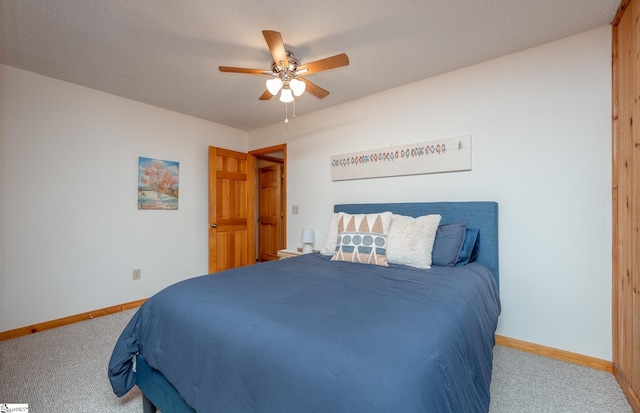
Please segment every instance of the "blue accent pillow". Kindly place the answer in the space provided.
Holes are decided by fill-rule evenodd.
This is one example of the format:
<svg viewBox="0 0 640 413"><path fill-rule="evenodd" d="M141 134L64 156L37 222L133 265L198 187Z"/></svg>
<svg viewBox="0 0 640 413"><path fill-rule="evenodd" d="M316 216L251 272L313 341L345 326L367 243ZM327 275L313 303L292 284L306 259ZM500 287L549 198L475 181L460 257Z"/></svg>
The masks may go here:
<svg viewBox="0 0 640 413"><path fill-rule="evenodd" d="M475 260L477 256L478 251L479 239L479 230L467 228L464 241L457 260L456 265L459 266L464 265Z"/></svg>
<svg viewBox="0 0 640 413"><path fill-rule="evenodd" d="M436 233L432 254L432 265L445 266L455 266L459 259L459 256L465 239L467 222L459 222L457 223L440 225Z"/></svg>

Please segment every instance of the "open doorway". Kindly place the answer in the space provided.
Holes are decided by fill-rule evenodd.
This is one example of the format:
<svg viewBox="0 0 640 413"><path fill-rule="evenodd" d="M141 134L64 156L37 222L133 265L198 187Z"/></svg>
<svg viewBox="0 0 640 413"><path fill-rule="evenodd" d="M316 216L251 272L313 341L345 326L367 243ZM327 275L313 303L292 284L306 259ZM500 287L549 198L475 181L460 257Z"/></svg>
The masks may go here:
<svg viewBox="0 0 640 413"><path fill-rule="evenodd" d="M254 206L256 222L254 236L256 249L255 253L256 261L278 260L277 252L286 246L286 144L276 146L250 151L249 154L254 157L255 172L254 170Z"/></svg>

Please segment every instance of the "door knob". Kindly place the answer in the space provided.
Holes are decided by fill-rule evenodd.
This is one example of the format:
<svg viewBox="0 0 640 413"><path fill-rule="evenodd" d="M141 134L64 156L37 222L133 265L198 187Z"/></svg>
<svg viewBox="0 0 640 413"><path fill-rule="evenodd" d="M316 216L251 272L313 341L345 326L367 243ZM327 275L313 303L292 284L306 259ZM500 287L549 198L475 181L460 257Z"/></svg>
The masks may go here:
<svg viewBox="0 0 640 413"><path fill-rule="evenodd" d="M217 228L217 224L213 223L211 223L210 226L212 228Z"/></svg>

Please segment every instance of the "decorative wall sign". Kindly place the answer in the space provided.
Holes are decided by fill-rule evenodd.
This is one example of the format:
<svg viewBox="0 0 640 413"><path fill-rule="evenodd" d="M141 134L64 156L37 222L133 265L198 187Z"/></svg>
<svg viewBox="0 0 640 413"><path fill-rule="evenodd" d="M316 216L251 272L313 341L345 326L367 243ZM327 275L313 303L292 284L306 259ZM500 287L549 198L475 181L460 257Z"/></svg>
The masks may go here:
<svg viewBox="0 0 640 413"><path fill-rule="evenodd" d="M392 146L384 148L352 153L331 156L331 176L333 181L395 176L471 170L471 135L399 146Z"/></svg>
<svg viewBox="0 0 640 413"><path fill-rule="evenodd" d="M153 209L178 210L179 186L179 163L170 161L139 157L138 180L138 209Z"/></svg>

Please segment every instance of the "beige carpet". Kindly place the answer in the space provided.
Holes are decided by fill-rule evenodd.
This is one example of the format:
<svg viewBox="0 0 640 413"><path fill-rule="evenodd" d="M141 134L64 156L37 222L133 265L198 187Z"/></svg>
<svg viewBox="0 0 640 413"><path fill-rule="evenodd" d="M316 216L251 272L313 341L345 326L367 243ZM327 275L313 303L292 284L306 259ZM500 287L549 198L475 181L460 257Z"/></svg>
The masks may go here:
<svg viewBox="0 0 640 413"><path fill-rule="evenodd" d="M76 413L105 412L142 413L142 395L136 388L120 399L112 392L107 375L107 365L114 345L120 333L136 310L130 310L6 341L0 342L0 403L29 403L29 413L46 413L55 412Z"/></svg>
<svg viewBox="0 0 640 413"><path fill-rule="evenodd" d="M135 311L131 310L11 340L0 342L0 403L29 403L29 413L63 412L68 413L142 413L141 393L136 388L120 399L113 394L107 376L107 366L114 344L120 333ZM491 389L491 413L633 413L612 375L605 372L533 355L503 347L497 346L494 351L494 368Z"/></svg>

